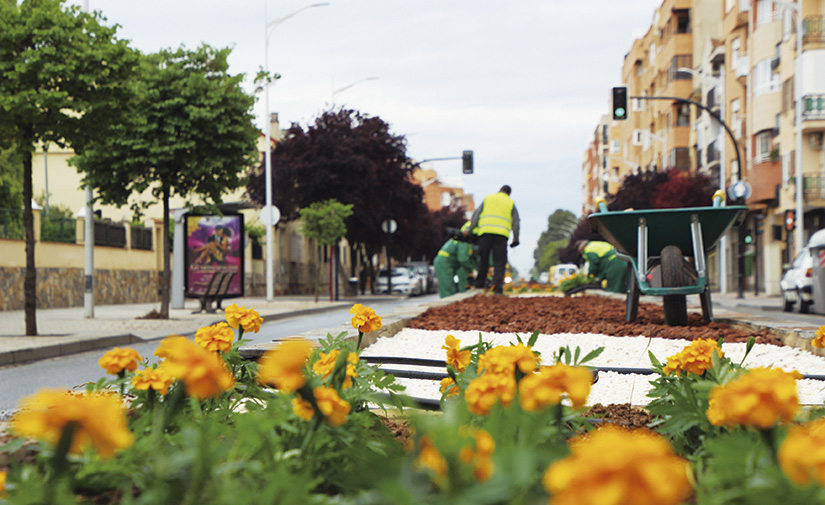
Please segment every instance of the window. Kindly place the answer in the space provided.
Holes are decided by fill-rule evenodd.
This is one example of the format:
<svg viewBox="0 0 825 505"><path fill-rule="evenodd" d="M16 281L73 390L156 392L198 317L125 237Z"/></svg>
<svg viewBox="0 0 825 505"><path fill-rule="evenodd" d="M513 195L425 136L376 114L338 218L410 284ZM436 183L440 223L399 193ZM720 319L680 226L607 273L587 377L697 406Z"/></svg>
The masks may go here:
<svg viewBox="0 0 825 505"><path fill-rule="evenodd" d="M679 68L692 68L692 55L677 55L672 59L670 68L668 72L668 82L672 82L674 80L688 80L692 79L691 73L678 71Z"/></svg>
<svg viewBox="0 0 825 505"><path fill-rule="evenodd" d="M632 141L632 145L635 146L640 146L643 144L644 134L644 130L639 129L635 129L633 132Z"/></svg>
<svg viewBox="0 0 825 505"><path fill-rule="evenodd" d="M757 0L756 9L757 7L757 12L756 27L760 26L764 24L772 22L774 19L774 11L775 5L774 0Z"/></svg>
<svg viewBox="0 0 825 505"><path fill-rule="evenodd" d="M730 12L733 7L735 3L735 0L725 0L725 13Z"/></svg>
<svg viewBox="0 0 825 505"><path fill-rule="evenodd" d="M689 170L690 166L690 148L682 147L671 149L669 163L670 167L679 170Z"/></svg>
<svg viewBox="0 0 825 505"><path fill-rule="evenodd" d="M731 67L735 70L738 68L741 55L741 41L739 38L735 38L731 43Z"/></svg>
<svg viewBox="0 0 825 505"><path fill-rule="evenodd" d="M607 125L603 125L602 130L602 144L607 145L608 143L608 127Z"/></svg>
<svg viewBox="0 0 825 505"><path fill-rule="evenodd" d="M676 127L690 126L690 109L688 105L684 104L677 106Z"/></svg>
<svg viewBox="0 0 825 505"><path fill-rule="evenodd" d="M656 53L656 46L655 42L651 42L649 48L649 66L651 67L655 67Z"/></svg>
<svg viewBox="0 0 825 505"><path fill-rule="evenodd" d="M741 105L739 99L735 99L731 101L731 120L732 124L731 128L736 138L741 138L742 133L741 130Z"/></svg>
<svg viewBox="0 0 825 505"><path fill-rule="evenodd" d="M757 134L756 139L756 155L754 161L758 162L767 161L771 153L773 141L773 135L771 131L764 131Z"/></svg>
<svg viewBox="0 0 825 505"><path fill-rule="evenodd" d="M676 19L676 33L681 34L686 34L691 33L691 29L690 14L689 10L674 10L674 16Z"/></svg>
<svg viewBox="0 0 825 505"><path fill-rule="evenodd" d="M611 145L610 152L613 153L618 153L620 149L620 140L612 140Z"/></svg>
<svg viewBox="0 0 825 505"><path fill-rule="evenodd" d="M778 91L780 88L779 78L778 74L774 73L771 64L773 58L767 58L758 62L754 70L754 93L756 97L766 93Z"/></svg>

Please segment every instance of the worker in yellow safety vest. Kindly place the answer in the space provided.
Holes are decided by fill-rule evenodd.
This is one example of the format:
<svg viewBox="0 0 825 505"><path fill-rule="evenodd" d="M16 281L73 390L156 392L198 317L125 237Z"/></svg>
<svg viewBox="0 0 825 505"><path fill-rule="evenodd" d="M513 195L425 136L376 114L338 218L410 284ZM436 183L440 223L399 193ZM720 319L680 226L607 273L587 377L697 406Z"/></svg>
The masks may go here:
<svg viewBox="0 0 825 505"><path fill-rule="evenodd" d="M478 275L475 281L475 287L484 289L486 283L487 273L487 267L490 263L491 253L494 270L493 277L493 294L502 294L507 261L507 241L512 231L512 241L509 247L515 247L519 245L519 215L514 202L510 196L511 192L510 186L504 184L498 192L487 196L473 214L470 226L473 230L478 229L479 238L477 243L478 255Z"/></svg>
<svg viewBox="0 0 825 505"><path fill-rule="evenodd" d="M579 252L587 263L587 272L595 277L599 280L606 281L605 290L618 293L626 293L627 287L627 280L628 262L618 258L614 247L609 243L602 241L592 241L582 240L577 242L577 247Z"/></svg>
<svg viewBox="0 0 825 505"><path fill-rule="evenodd" d="M434 259L433 264L438 281L439 297L442 298L466 291L469 277L476 264L476 259L473 253L473 244L451 237L441 248ZM462 233L470 231L470 223L466 222L461 228Z"/></svg>

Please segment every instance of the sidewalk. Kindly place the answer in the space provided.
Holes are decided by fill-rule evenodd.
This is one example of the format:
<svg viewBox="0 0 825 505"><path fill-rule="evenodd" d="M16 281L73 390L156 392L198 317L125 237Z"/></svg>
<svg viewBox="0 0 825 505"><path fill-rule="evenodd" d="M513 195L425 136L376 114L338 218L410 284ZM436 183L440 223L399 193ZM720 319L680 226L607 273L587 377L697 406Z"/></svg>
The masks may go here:
<svg viewBox="0 0 825 505"><path fill-rule="evenodd" d="M86 319L84 307L41 309L36 310L38 336L25 336L25 318L23 310L0 312L0 366L22 363L80 352L126 345L131 343L164 338L170 335L192 336L199 329L225 320L223 310L212 313L194 312L201 308L199 300L185 300L184 309L170 309L169 319L138 319L160 308L160 303L151 303L127 305L102 305L94 307L94 318ZM274 298L272 302L260 297L249 297L223 300L223 309L235 302L240 306L256 309L266 322L293 316L351 306L355 303L368 303L376 298L369 296L332 301L321 296L316 303L313 296L286 296Z"/></svg>

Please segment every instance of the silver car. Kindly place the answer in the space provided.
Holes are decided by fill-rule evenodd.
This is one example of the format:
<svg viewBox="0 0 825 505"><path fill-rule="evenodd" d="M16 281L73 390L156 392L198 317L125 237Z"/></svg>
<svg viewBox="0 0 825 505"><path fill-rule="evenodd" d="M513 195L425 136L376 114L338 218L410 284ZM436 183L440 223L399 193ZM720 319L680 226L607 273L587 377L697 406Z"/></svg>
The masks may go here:
<svg viewBox="0 0 825 505"><path fill-rule="evenodd" d="M795 308L799 313L808 313L813 302L813 260L810 247L805 247L794 259L790 267L783 276L780 282L780 286L783 298L783 311L790 312Z"/></svg>
<svg viewBox="0 0 825 505"><path fill-rule="evenodd" d="M423 293L423 281L413 270L407 267L396 266L392 268L392 276L391 281L392 289L392 293L399 293L405 295L419 295ZM388 277L386 268L378 272L376 279L376 293L388 293Z"/></svg>

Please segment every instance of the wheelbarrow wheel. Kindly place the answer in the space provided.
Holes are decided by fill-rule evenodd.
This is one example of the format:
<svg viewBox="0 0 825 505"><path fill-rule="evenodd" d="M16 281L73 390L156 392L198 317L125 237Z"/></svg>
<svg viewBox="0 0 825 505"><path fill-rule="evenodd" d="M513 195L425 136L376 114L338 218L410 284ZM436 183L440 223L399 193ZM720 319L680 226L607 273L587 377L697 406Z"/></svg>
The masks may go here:
<svg viewBox="0 0 825 505"><path fill-rule="evenodd" d="M671 287L682 287L686 285L687 281L686 271L685 273L683 255L680 249L676 246L671 245L664 248L661 254L661 264L662 286L666 288ZM686 295L663 295L663 305L666 323L671 326L682 326L687 325L687 316Z"/></svg>

